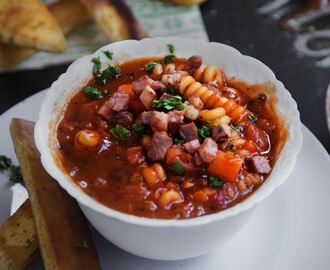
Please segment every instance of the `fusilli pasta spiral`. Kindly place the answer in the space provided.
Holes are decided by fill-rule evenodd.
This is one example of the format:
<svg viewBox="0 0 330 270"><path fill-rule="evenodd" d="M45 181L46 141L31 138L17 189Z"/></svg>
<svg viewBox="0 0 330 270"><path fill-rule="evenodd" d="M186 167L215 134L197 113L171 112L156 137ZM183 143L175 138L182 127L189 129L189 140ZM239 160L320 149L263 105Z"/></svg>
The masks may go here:
<svg viewBox="0 0 330 270"><path fill-rule="evenodd" d="M204 107L208 109L223 108L225 113L230 117L233 122L237 123L241 121L245 117L247 113L246 109L242 106L238 104L233 100L221 96L221 94L211 90L204 86L200 83L195 80L192 76L183 76L180 82L179 89L181 95L186 99L195 94L198 95L203 102L204 103Z"/></svg>
<svg viewBox="0 0 330 270"><path fill-rule="evenodd" d="M212 82L216 82L221 89L225 84L225 78L223 72L217 67L213 65L203 65L197 69L194 73L193 76L196 80L207 84Z"/></svg>

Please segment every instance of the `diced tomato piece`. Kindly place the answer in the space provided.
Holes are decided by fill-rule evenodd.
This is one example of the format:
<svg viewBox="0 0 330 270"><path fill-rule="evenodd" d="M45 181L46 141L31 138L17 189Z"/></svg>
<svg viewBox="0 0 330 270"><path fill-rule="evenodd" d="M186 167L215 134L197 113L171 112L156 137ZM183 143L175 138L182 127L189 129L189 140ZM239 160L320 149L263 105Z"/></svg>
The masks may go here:
<svg viewBox="0 0 330 270"><path fill-rule="evenodd" d="M256 144L251 140L246 140L244 144L242 146L243 149L245 149L251 153L255 153L257 150Z"/></svg>
<svg viewBox="0 0 330 270"><path fill-rule="evenodd" d="M134 94L135 96L135 93L133 89L131 84L123 84L118 87L118 91L126 92L126 93L130 95L131 98Z"/></svg>
<svg viewBox="0 0 330 270"><path fill-rule="evenodd" d="M177 157L183 153L183 149L178 146L175 146L175 145L171 147L168 151L166 155L166 162L168 165L172 165L177 161Z"/></svg>
<svg viewBox="0 0 330 270"><path fill-rule="evenodd" d="M175 163L178 162L182 165L186 172L191 172L194 168L193 160L193 156L187 152L182 148L176 145L173 145L168 151L166 155L166 163L170 166L171 166Z"/></svg>
<svg viewBox="0 0 330 270"><path fill-rule="evenodd" d="M245 133L246 137L254 142L259 150L261 151L265 151L269 150L270 145L269 144L269 140L268 136L265 131L262 130L252 124L249 124L245 129Z"/></svg>
<svg viewBox="0 0 330 270"><path fill-rule="evenodd" d="M222 151L219 151L215 159L209 164L208 168L208 172L210 175L218 177L223 180L229 182L234 182L239 173L241 169L243 163L242 159L233 155L230 155Z"/></svg>
<svg viewBox="0 0 330 270"><path fill-rule="evenodd" d="M132 147L127 149L127 159L129 163L134 165L142 163L145 159L144 154L143 156L142 148L140 147Z"/></svg>

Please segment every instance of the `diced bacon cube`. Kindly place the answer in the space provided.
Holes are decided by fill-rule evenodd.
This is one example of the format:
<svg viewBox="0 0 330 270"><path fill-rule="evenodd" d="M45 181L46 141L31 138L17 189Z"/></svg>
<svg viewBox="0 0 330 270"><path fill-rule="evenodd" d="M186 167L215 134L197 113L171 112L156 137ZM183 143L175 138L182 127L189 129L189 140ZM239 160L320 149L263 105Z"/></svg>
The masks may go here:
<svg viewBox="0 0 330 270"><path fill-rule="evenodd" d="M183 145L186 150L191 153L193 153L198 150L201 145L200 144L199 140L197 139L193 140L192 140L188 142Z"/></svg>
<svg viewBox="0 0 330 270"><path fill-rule="evenodd" d="M168 116L166 113L162 112L154 111L151 120L151 127L154 132L161 131L167 131L168 125Z"/></svg>
<svg viewBox="0 0 330 270"><path fill-rule="evenodd" d="M153 101L156 97L156 93L150 86L146 86L143 90L141 94L140 95L140 99L142 103L143 103L146 108L149 108L151 105Z"/></svg>
<svg viewBox="0 0 330 270"><path fill-rule="evenodd" d="M198 152L200 156L204 162L208 163L212 162L215 158L218 151L218 146L214 139L210 138L206 138L201 146L198 150Z"/></svg>
<svg viewBox="0 0 330 270"><path fill-rule="evenodd" d="M183 110L181 111L176 110L168 112L168 114L169 120L168 118L169 124L182 124L184 120L184 112Z"/></svg>
<svg viewBox="0 0 330 270"><path fill-rule="evenodd" d="M127 110L129 105L130 97L128 93L123 91L118 90L109 98L108 103L109 103L108 106L114 111L120 111Z"/></svg>

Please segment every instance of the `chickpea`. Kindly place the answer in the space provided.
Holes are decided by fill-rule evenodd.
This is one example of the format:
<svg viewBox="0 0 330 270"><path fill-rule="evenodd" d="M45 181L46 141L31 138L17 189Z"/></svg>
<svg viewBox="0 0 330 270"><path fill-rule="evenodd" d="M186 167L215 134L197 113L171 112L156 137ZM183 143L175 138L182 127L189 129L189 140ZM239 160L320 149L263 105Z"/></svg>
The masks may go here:
<svg viewBox="0 0 330 270"><path fill-rule="evenodd" d="M156 173L160 181L162 181L166 179L166 175L164 170L161 164L159 163L154 163L156 164L152 164L154 165L152 166Z"/></svg>
<svg viewBox="0 0 330 270"><path fill-rule="evenodd" d="M77 132L74 139L74 145L76 150L81 153L86 153L95 152L97 151L99 147L101 142L101 138L99 134L97 132L90 130L82 130L78 132Z"/></svg>
<svg viewBox="0 0 330 270"><path fill-rule="evenodd" d="M159 205L164 208L171 206L174 203L178 203L183 201L183 200L181 196L178 191L172 190L168 190L164 192L160 195L158 202Z"/></svg>

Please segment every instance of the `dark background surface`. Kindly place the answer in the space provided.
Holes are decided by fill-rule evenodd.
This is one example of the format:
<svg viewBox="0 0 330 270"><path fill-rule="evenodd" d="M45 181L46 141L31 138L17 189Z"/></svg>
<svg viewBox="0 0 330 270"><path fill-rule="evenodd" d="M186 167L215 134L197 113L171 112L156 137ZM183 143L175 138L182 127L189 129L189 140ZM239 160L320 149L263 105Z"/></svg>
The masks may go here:
<svg viewBox="0 0 330 270"><path fill-rule="evenodd" d="M202 5L201 9L210 40L225 43L238 49L243 53L259 59L271 68L297 101L302 121L318 138L330 154L330 137L326 122L325 107L325 101L326 89L330 81L330 69L316 67L314 58L300 56L294 49L293 44L298 34L294 34L283 31L279 25L279 22L269 16L258 14L257 9L268 2L264 0L249 1L245 0L228 1L210 0ZM1 91L0 106L0 114L18 102L31 95L46 88L66 70L67 64L40 70L0 74L0 87ZM330 29L330 15L315 24L316 29ZM293 1L289 4L294 9L302 8L304 1ZM325 45L330 47L330 43Z"/></svg>

